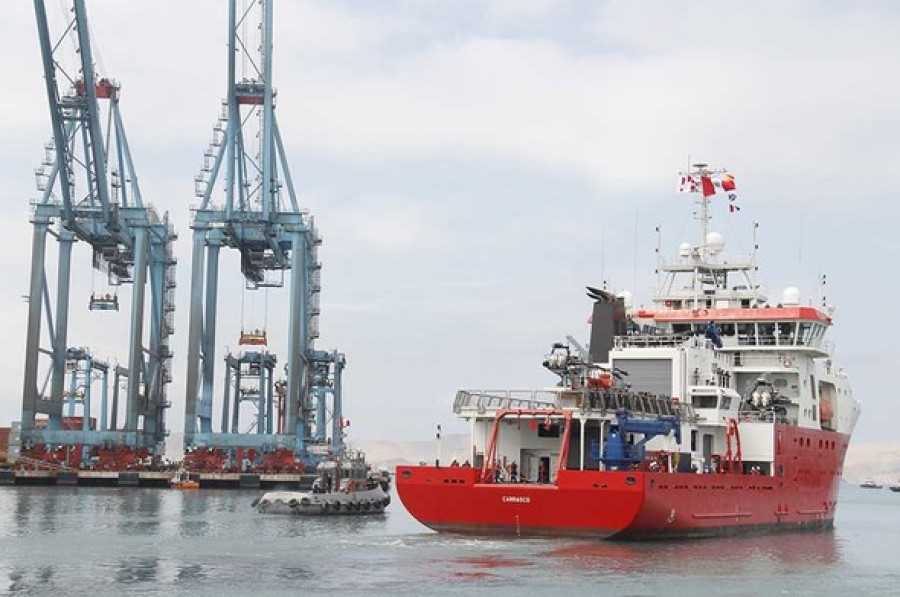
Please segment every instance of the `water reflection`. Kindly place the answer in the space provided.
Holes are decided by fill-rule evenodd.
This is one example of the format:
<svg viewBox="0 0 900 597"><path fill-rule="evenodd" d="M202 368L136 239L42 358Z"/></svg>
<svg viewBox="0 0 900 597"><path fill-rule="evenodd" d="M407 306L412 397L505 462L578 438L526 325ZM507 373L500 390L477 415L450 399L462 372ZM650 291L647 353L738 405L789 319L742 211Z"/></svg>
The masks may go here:
<svg viewBox="0 0 900 597"><path fill-rule="evenodd" d="M308 580L314 577L314 574L307 568L295 566L286 566L277 568L275 575L279 580L294 581L299 581Z"/></svg>
<svg viewBox="0 0 900 597"><path fill-rule="evenodd" d="M56 570L54 566L50 565L45 565L33 570L28 570L24 568L14 568L8 574L9 583L7 589L9 593L21 593L42 594L47 593L49 588L55 586L55 581Z"/></svg>
<svg viewBox="0 0 900 597"><path fill-rule="evenodd" d="M184 564L178 566L175 578L176 582L181 583L188 583L195 582L206 579L208 575L204 566L197 564Z"/></svg>
<svg viewBox="0 0 900 597"><path fill-rule="evenodd" d="M158 578L159 558L148 556L141 557L130 557L121 559L118 564L115 577L116 583L128 585L154 581Z"/></svg>
<svg viewBox="0 0 900 597"><path fill-rule="evenodd" d="M163 492L159 490L120 490L121 494L119 501L119 519L117 527L120 533L124 534L145 535L153 535L158 534L160 525L160 512Z"/></svg>
<svg viewBox="0 0 900 597"><path fill-rule="evenodd" d="M654 570L675 573L686 566L724 573L734 572L747 564L776 566L819 565L828 566L841 563L842 555L840 543L832 531L820 532L781 534L752 537L742 537L658 543L618 543L614 542L582 543L549 550L543 556L557 559L559 564L570 568L611 570L623 573L646 572L648 562L654 562Z"/></svg>

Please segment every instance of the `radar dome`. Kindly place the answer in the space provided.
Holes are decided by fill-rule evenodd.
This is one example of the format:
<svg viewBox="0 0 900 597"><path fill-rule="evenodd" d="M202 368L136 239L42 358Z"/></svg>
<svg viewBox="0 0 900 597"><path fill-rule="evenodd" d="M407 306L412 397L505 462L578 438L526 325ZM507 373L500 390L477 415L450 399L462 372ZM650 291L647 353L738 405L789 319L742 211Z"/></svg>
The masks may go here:
<svg viewBox="0 0 900 597"><path fill-rule="evenodd" d="M617 294L617 297L622 298L626 309L630 309L632 307L633 299L633 293L627 290L623 290Z"/></svg>
<svg viewBox="0 0 900 597"><path fill-rule="evenodd" d="M717 232L709 232L706 237L706 243L709 253L713 255L721 253L724 248L725 242L723 235Z"/></svg>
<svg viewBox="0 0 900 597"><path fill-rule="evenodd" d="M800 305L800 290L796 287L791 286L784 289L782 297L782 305Z"/></svg>
<svg viewBox="0 0 900 597"><path fill-rule="evenodd" d="M684 242L679 245L679 257L686 258L690 256L692 247L691 247L690 243Z"/></svg>

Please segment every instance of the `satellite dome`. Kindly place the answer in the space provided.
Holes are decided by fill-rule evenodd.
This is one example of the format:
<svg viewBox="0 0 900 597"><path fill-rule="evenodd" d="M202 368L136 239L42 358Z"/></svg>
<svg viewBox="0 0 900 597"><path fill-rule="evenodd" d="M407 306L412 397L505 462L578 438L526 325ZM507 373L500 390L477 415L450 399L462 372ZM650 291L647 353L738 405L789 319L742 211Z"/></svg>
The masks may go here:
<svg viewBox="0 0 900 597"><path fill-rule="evenodd" d="M679 257L686 258L690 256L692 247L691 247L690 243L684 242L679 245Z"/></svg>
<svg viewBox="0 0 900 597"><path fill-rule="evenodd" d="M717 232L709 232L706 237L706 243L709 253L713 255L721 253L724 248L725 242L723 235Z"/></svg>
<svg viewBox="0 0 900 597"><path fill-rule="evenodd" d="M782 305L800 305L800 290L796 287L791 286L784 289L782 297Z"/></svg>

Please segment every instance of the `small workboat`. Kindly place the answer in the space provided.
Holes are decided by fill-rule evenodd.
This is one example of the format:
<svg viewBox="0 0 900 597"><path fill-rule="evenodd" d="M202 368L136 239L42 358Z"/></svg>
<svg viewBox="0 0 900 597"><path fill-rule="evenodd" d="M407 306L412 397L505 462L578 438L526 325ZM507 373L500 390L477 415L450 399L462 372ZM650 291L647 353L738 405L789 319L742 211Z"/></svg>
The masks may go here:
<svg viewBox="0 0 900 597"><path fill-rule="evenodd" d="M877 483L871 479L869 479L860 484L860 488L875 489L881 489L883 486Z"/></svg>
<svg viewBox="0 0 900 597"><path fill-rule="evenodd" d="M197 489L201 486L198 481L191 478L190 474L187 470L181 469L169 480L170 487L174 489Z"/></svg>
<svg viewBox="0 0 900 597"><path fill-rule="evenodd" d="M361 451L346 457L336 458L321 462L317 467L317 477L309 491L269 491L253 501L252 505L261 513L274 514L318 515L358 515L382 513L390 503L390 478L388 470L372 471Z"/></svg>

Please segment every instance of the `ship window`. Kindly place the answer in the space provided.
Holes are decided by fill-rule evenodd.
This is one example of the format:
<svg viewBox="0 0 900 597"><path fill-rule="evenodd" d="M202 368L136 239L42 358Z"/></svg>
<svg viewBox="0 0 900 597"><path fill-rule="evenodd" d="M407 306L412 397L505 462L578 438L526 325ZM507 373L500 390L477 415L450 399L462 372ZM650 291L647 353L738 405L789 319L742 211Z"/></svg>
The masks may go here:
<svg viewBox="0 0 900 597"><path fill-rule="evenodd" d="M775 345L775 323L758 323L758 337L760 345Z"/></svg>
<svg viewBox="0 0 900 597"><path fill-rule="evenodd" d="M754 324L750 323L739 323L737 326L738 341L740 345L756 345L756 332Z"/></svg>
<svg viewBox="0 0 900 597"><path fill-rule="evenodd" d="M538 437L542 437L557 438L560 436L560 426L557 424L540 424L538 428Z"/></svg>
<svg viewBox="0 0 900 597"><path fill-rule="evenodd" d="M777 388L783 388L787 386L787 380L783 378L776 378L772 380L772 385Z"/></svg>
<svg viewBox="0 0 900 597"><path fill-rule="evenodd" d="M817 324L813 324L813 328L809 342L810 345L817 346L819 345L825 329L823 325Z"/></svg>
<svg viewBox="0 0 900 597"><path fill-rule="evenodd" d="M725 409L729 409L731 406L731 397L729 396L722 396L720 408Z"/></svg>
<svg viewBox="0 0 900 597"><path fill-rule="evenodd" d="M794 342L795 323L791 322L781 322L776 325L777 341L778 345L792 345Z"/></svg>
<svg viewBox="0 0 900 597"><path fill-rule="evenodd" d="M698 435L698 431L696 430L691 430L691 451L696 453L697 449Z"/></svg>
<svg viewBox="0 0 900 597"><path fill-rule="evenodd" d="M715 394L711 395L692 395L692 403L695 408L716 408L718 400L716 395Z"/></svg>
<svg viewBox="0 0 900 597"><path fill-rule="evenodd" d="M800 345L805 345L809 343L810 338L811 326L811 322L801 322L799 326L798 341L796 342Z"/></svg>
<svg viewBox="0 0 900 597"><path fill-rule="evenodd" d="M727 324L721 324L718 326L720 335L725 336L735 336L735 325L730 323Z"/></svg>

